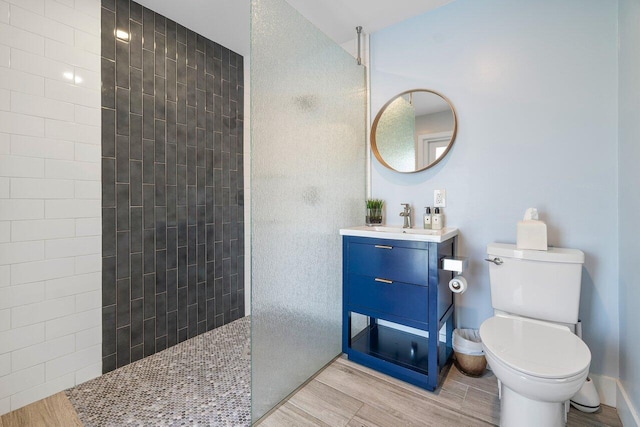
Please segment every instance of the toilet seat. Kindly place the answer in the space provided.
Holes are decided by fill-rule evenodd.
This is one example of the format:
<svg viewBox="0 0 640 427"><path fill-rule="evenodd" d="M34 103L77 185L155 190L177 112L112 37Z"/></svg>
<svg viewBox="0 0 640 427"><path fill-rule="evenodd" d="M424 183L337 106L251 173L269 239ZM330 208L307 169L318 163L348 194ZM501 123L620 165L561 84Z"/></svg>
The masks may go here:
<svg viewBox="0 0 640 427"><path fill-rule="evenodd" d="M566 327L529 319L497 316L488 319L481 325L480 334L484 348L503 364L512 369L526 375L542 379L566 379L580 375L589 368L591 357L590 352L586 344Z"/></svg>

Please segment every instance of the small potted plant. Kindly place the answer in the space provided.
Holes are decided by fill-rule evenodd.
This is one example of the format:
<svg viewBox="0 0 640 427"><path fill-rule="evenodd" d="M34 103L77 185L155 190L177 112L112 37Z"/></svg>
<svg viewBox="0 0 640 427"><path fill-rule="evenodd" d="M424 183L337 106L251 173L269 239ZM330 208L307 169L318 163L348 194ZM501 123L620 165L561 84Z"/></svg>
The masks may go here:
<svg viewBox="0 0 640 427"><path fill-rule="evenodd" d="M367 199L366 202L367 213L366 214L366 225L370 226L382 224L382 209L384 202L382 199Z"/></svg>

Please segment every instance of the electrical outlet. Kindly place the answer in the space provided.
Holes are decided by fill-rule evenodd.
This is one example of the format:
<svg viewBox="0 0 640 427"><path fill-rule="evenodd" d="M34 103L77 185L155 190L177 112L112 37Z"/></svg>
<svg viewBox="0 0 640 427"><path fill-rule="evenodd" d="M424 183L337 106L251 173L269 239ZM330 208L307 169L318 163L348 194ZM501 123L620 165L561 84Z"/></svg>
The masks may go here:
<svg viewBox="0 0 640 427"><path fill-rule="evenodd" d="M442 208L446 207L446 193L444 189L440 189L438 190L434 190L434 207L442 207Z"/></svg>

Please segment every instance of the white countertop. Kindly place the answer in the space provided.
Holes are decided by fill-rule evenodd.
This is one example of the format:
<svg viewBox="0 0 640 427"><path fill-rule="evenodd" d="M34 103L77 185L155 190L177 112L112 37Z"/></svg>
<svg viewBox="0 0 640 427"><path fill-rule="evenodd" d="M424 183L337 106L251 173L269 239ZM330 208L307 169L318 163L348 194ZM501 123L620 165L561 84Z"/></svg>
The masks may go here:
<svg viewBox="0 0 640 427"><path fill-rule="evenodd" d="M446 227L441 230L428 230L417 228L404 229L399 226L359 226L340 229L340 235L365 237L400 240L413 241L434 242L439 243L458 235L458 229Z"/></svg>

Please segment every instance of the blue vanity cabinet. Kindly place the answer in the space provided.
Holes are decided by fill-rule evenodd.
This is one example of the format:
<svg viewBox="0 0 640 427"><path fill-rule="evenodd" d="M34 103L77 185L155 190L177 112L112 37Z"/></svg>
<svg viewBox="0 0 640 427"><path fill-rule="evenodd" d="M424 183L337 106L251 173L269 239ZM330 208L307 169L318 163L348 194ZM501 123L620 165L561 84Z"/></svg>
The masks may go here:
<svg viewBox="0 0 640 427"><path fill-rule="evenodd" d="M437 387L441 370L452 353L453 309L453 295L447 285L452 276L451 272L440 270L442 258L455 255L456 236L442 242L409 241L344 235L343 240L343 336L342 349L349 359L366 366L431 391Z"/></svg>

